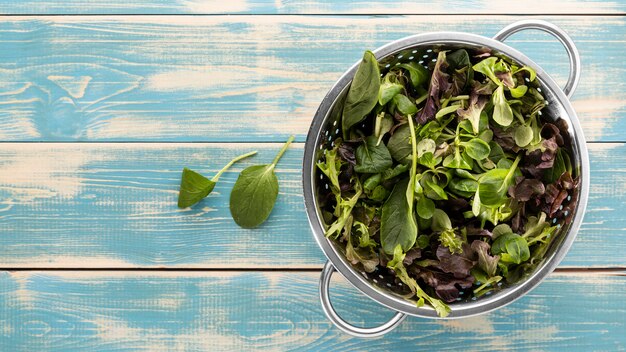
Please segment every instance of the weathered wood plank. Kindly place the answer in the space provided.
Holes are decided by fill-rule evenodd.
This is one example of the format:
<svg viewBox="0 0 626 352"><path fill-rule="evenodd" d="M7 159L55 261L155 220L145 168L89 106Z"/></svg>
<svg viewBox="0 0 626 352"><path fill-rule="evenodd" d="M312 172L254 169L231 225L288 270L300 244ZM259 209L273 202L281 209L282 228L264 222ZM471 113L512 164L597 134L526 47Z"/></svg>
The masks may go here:
<svg viewBox="0 0 626 352"><path fill-rule="evenodd" d="M239 171L247 165L270 162L281 144L267 144L78 143L3 143L0 147L0 255L2 267L65 267L70 268L93 267L99 268L130 267L290 268L320 268L323 262L323 256L312 237L304 210L301 183L301 162L303 145L297 142L284 156L277 169L281 190L273 214L263 226L254 230L245 230L234 225L228 209L228 196ZM572 267L626 267L626 214L623 209L626 192L626 144L590 144L592 165L592 185L588 211L576 243L562 265ZM179 210L175 205L182 166L187 166L211 176L234 156L255 149L260 151L258 155L239 164L223 176L209 199L190 210Z"/></svg>
<svg viewBox="0 0 626 352"><path fill-rule="evenodd" d="M405 350L410 346L410 350L469 351L565 350L572 351L623 351L626 347L626 301L623 297L626 286L626 276L593 275L552 274L536 289L518 301L497 311L477 317L451 321L435 321L410 317L392 333L377 339L352 339L332 326L322 313L317 291L319 273L281 272L142 273L134 272L5 272L0 275L0 349L8 351L64 351L69 350L114 351L208 351L281 350L326 351ZM383 322L391 316L390 312L360 294L342 279L338 278L333 281L333 301L343 316L356 324L372 326Z"/></svg>
<svg viewBox="0 0 626 352"><path fill-rule="evenodd" d="M363 51L408 35L430 31L453 30L489 35L518 18L503 16L340 16L111 16L107 17L62 16L58 17L4 17L0 25L0 140L11 141L251 141L281 141L294 132L302 142L313 115L321 99L341 73L359 58ZM583 63L582 79L573 101L590 141L626 141L626 70L621 59L625 55L626 17L547 17L567 30L579 46ZM562 83L569 69L564 51L554 39L533 32L516 35L510 43L525 52Z"/></svg>
<svg viewBox="0 0 626 352"><path fill-rule="evenodd" d="M340 0L328 1L313 0L295 1L253 0L236 0L225 2L210 0L140 0L129 1L115 0L68 0L64 1L50 0L41 1L35 0L20 1L14 0L0 3L0 14L175 14L359 14L452 14L591 14L622 13L626 12L626 4L622 1L605 1L595 0L577 1L573 0L547 1L534 0L517 2L515 6L496 0L445 1L441 0L425 1L393 1L389 0L377 1L369 0L345 2Z"/></svg>

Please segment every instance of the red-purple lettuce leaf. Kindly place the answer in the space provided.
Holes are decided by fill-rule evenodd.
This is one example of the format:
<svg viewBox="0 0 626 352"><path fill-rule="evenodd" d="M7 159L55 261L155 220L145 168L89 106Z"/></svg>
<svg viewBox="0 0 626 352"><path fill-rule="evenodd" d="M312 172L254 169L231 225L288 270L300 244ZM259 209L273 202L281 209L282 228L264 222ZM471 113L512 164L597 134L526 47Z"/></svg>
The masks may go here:
<svg viewBox="0 0 626 352"><path fill-rule="evenodd" d="M551 123L547 123L542 126L541 130L541 134L543 138L547 140L552 138L553 137L558 146L563 146L564 144L564 140L562 135L561 132L557 126Z"/></svg>
<svg viewBox="0 0 626 352"><path fill-rule="evenodd" d="M466 119L470 121L474 134L479 134L480 116L482 111L489 100L489 98L485 96L482 96L473 91L470 95L469 103L466 109L459 108L456 112L461 119Z"/></svg>
<svg viewBox="0 0 626 352"><path fill-rule="evenodd" d="M422 279L427 285L432 287L437 295L443 300L448 303L454 302L460 295L460 289L467 289L471 288L475 281L474 277L470 275L462 278L457 278L452 275L428 269L418 269L415 274Z"/></svg>
<svg viewBox="0 0 626 352"><path fill-rule="evenodd" d="M414 247L406 253L403 262L405 266L411 265L415 260L420 258L422 253L421 249L417 247Z"/></svg>
<svg viewBox="0 0 626 352"><path fill-rule="evenodd" d="M479 268L483 270L490 277L494 276L496 272L497 268L497 264L500 258L500 255L493 256L489 254L490 245L486 242L478 240L472 241L471 248L478 254L478 264Z"/></svg>
<svg viewBox="0 0 626 352"><path fill-rule="evenodd" d="M514 137L514 129L510 128L506 130L495 125L491 126L494 135L492 140L497 143L504 151L517 153L521 149L516 143Z"/></svg>
<svg viewBox="0 0 626 352"><path fill-rule="evenodd" d="M578 178L573 180L568 171L561 175L556 182L547 186L544 198L545 203L542 209L545 212L551 217L555 217L556 213L561 214L560 208L563 203L571 193L577 195L574 191L577 190L578 182Z"/></svg>
<svg viewBox="0 0 626 352"><path fill-rule="evenodd" d="M458 254L452 254L449 249L441 245L437 248L436 255L439 260L439 268L444 272L452 274L456 278L464 278L470 275L470 271L476 263L477 257L475 252L468 244L464 243L463 246L463 252Z"/></svg>
<svg viewBox="0 0 626 352"><path fill-rule="evenodd" d="M492 238L493 236L492 232L486 229L479 228L477 227L469 226L466 228L466 232L467 236L484 236Z"/></svg>
<svg viewBox="0 0 626 352"><path fill-rule="evenodd" d="M341 143L337 149L337 152L341 158L342 159L347 162L353 165L356 165L356 161L355 152L354 148L349 144L347 143Z"/></svg>
<svg viewBox="0 0 626 352"><path fill-rule="evenodd" d="M444 51L440 51L431 77L428 93L428 96L426 100L425 105L417 114L416 119L419 124L424 124L433 119L440 106L440 99L443 93L452 87L449 81L449 75L444 71L447 69L448 65L446 61L446 55Z"/></svg>
<svg viewBox="0 0 626 352"><path fill-rule="evenodd" d="M518 177L516 181L516 185L509 187L508 194L516 200L522 202L528 201L534 197L542 195L545 193L545 186L540 180L536 179L531 179L520 177Z"/></svg>
<svg viewBox="0 0 626 352"><path fill-rule="evenodd" d="M523 164L521 168L522 172L535 178L542 178L545 170L553 167L558 148L557 144L555 141L555 137L542 141L540 149L536 149L525 156Z"/></svg>

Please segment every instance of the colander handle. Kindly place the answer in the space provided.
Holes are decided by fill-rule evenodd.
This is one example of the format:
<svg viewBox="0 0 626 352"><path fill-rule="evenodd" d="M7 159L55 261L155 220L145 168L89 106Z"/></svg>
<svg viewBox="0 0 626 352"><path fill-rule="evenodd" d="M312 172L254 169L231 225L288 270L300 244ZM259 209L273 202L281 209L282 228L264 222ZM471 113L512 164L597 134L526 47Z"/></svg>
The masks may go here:
<svg viewBox="0 0 626 352"><path fill-rule="evenodd" d="M563 89L568 98L571 98L577 86L580 76L580 65L581 67L580 55L574 43L567 33L556 25L546 21L534 19L529 19L516 22L509 25L498 32L493 38L499 41L503 41L513 34L523 30L534 29L543 31L553 36L561 42L565 48L569 58L570 70L567 83Z"/></svg>
<svg viewBox="0 0 626 352"><path fill-rule="evenodd" d="M399 312L394 315L389 321L379 326L370 328L356 327L347 322L336 313L330 300L329 290L330 280L335 269L331 262L329 260L325 265L322 271L320 281L319 291L322 307L325 314L334 325L346 333L356 337L377 337L386 334L398 326L407 316L406 314Z"/></svg>

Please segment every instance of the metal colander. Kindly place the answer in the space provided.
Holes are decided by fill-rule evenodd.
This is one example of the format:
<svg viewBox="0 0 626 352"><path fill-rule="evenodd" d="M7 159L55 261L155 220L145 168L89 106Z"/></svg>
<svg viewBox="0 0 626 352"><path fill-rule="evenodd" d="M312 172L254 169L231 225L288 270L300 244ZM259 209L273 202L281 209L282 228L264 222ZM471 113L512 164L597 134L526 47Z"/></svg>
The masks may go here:
<svg viewBox="0 0 626 352"><path fill-rule="evenodd" d="M436 61L438 51L459 49L486 50L497 56L505 57L521 66L526 65L535 69L537 73L536 87L545 95L547 105L542 112L551 118L564 120L572 148L570 157L574 171L574 176L580 178L577 196L568 199L563 206L573 205L574 213L560 212L561 216L550 220L560 226L555 238L542 263L515 284L504 287L490 295L459 301L451 304L451 313L444 319L465 317L480 314L502 307L520 297L536 286L558 265L569 249L581 224L587 201L589 185L589 166L587 150L579 122L568 98L572 95L580 75L580 61L578 52L569 36L559 28L548 22L536 20L527 20L515 23L503 29L493 39L465 33L449 32L426 33L409 37L393 42L374 51L384 74L392 67L401 63L416 62L427 67ZM432 318L439 318L430 306L416 307L415 302L405 298L408 289L384 268L368 274L359 267L351 265L345 258L342 247L324 236L325 225L317 197L321 193L320 188L328 188L325 177L316 167L316 163L323 158L325 151L333 148L335 139L341 135L341 110L351 82L359 63L355 63L336 83L322 101L312 123L306 142L303 165L303 179L305 206L314 237L328 259L322 273L320 284L320 294L324 311L330 320L343 331L355 336L379 336L393 329L409 315ZM563 90L536 64L518 51L501 42L509 36L523 29L536 29L544 31L556 37L566 48L571 68L568 81ZM377 302L397 312L389 322L373 328L362 328L353 326L339 317L333 308L328 294L330 279L335 269L360 291Z"/></svg>

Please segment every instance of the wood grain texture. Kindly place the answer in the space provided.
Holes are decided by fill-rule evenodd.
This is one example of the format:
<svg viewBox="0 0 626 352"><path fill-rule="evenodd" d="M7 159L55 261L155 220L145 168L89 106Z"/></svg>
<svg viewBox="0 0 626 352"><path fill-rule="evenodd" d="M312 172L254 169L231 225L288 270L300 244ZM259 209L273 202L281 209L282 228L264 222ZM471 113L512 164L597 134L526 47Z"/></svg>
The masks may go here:
<svg viewBox="0 0 626 352"><path fill-rule="evenodd" d="M278 142L295 133L298 141L303 141L311 120L322 98L342 72L359 59L363 51L412 34L430 31L457 30L490 36L519 17L508 16L132 16L61 16L57 17L4 17L0 21L0 141L219 141ZM626 17L560 16L546 18L561 26L570 33L580 49L583 65L582 80L573 100L589 141L626 141L626 69L623 64L626 38ZM569 69L564 51L557 41L543 34L532 32L515 35L509 43L526 53L563 84Z"/></svg>
<svg viewBox="0 0 626 352"><path fill-rule="evenodd" d="M95 143L2 143L0 150L0 255L2 267L44 268L49 267L81 268L154 267L245 268L320 268L324 257L313 239L304 209L301 182L301 164L303 145L299 143L292 146L281 160L277 169L281 189L276 206L268 221L256 230L239 229L232 220L228 208L230 190L240 170L252 164L269 163L281 145L272 143L257 144ZM626 144L590 144L592 174L589 206L580 234L562 266L573 267L626 267L626 214L623 210L626 196ZM213 175L234 156L257 149L259 154L238 164L221 178L213 194L202 203L190 209L180 210L175 206L181 170L185 165L207 175Z"/></svg>
<svg viewBox="0 0 626 352"><path fill-rule="evenodd" d="M240 273L224 272L199 273L75 272L5 272L0 274L0 349L4 351L242 351L246 350L277 351L388 351L419 350L458 351L461 345L464 351L518 351L556 350L579 351L623 351L626 347L626 301L622 298L626 287L626 276L552 274L536 289L511 305L478 317L449 321L435 321L410 317L394 331L383 337L374 339L351 338L333 327L322 313L317 291L319 273L275 272ZM342 279L335 278L331 289L332 299L340 314L355 324L373 326L390 318L390 312L357 292Z"/></svg>
<svg viewBox="0 0 626 352"><path fill-rule="evenodd" d="M394 1L390 0L378 1L369 0L351 1L335 0L331 1L311 0L298 1L282 0L232 0L227 2L212 0L135 0L131 1L113 0L68 0L64 1L46 0L13 0L0 3L0 14L176 14L360 14L487 14L591 14L622 13L626 12L626 3L622 1L614 1L588 0L584 1L566 0L550 1L530 0L518 1L515 6L496 0L475 0L463 1L459 0L447 1L442 0L426 1Z"/></svg>

